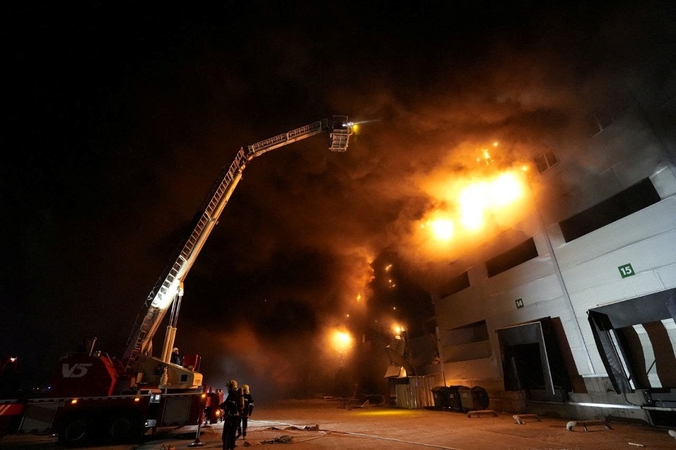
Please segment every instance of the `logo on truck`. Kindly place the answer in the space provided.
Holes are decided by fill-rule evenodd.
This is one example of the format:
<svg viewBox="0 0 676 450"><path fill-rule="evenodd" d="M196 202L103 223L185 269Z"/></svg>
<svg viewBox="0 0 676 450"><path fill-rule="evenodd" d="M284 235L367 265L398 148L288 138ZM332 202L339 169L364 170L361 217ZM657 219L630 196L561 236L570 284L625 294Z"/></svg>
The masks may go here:
<svg viewBox="0 0 676 450"><path fill-rule="evenodd" d="M92 366L92 363L74 363L71 368L67 363L62 365L62 374L64 378L78 378L83 377L87 374L88 368Z"/></svg>

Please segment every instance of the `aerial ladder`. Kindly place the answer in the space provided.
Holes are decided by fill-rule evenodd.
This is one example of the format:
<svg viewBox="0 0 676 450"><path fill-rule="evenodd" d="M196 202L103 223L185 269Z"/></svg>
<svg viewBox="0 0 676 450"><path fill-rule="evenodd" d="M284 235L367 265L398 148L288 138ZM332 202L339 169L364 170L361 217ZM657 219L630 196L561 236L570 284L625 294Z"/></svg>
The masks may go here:
<svg viewBox="0 0 676 450"><path fill-rule="evenodd" d="M224 167L217 178L195 217L192 231L179 247L173 259L149 294L144 304L145 314L141 319L136 321L128 340L127 347L122 359L125 374L133 376L153 371L157 376L157 366L159 362L163 367L163 373L159 385L160 389L169 387L189 389L200 387L202 379L197 367L185 368L169 363L177 329L177 322L183 294L183 283L236 187L247 164L255 158L265 153L321 133L329 132L329 150L333 152L346 152L353 125L346 116L334 116L331 120L326 118L241 148L230 165ZM152 340L171 305L171 312L160 359L152 358ZM139 366L146 367L142 371Z"/></svg>

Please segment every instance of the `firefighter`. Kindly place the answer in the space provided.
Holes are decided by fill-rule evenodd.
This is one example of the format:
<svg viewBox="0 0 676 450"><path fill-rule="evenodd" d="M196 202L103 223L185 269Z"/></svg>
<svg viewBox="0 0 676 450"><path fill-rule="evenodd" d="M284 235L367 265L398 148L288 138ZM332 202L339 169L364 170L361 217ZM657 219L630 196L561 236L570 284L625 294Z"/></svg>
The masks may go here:
<svg viewBox="0 0 676 450"><path fill-rule="evenodd" d="M170 362L177 365L181 365L182 363L182 359L179 352L179 349L175 347L176 348L173 348L170 360Z"/></svg>
<svg viewBox="0 0 676 450"><path fill-rule="evenodd" d="M238 384L236 380L230 380L227 386L228 393L224 402L219 406L224 410L225 414L222 438L224 450L234 450L235 446L236 436L237 431L240 426L240 420L243 407L242 398L238 392Z"/></svg>
<svg viewBox="0 0 676 450"><path fill-rule="evenodd" d="M254 404L253 398L250 393L250 387L245 383L242 387L243 409L241 419L241 425L242 435L243 439L246 439L247 431L248 419L251 415L253 410Z"/></svg>
<svg viewBox="0 0 676 450"><path fill-rule="evenodd" d="M225 394L223 389L217 389L217 396L218 398L216 402L217 407L220 411L219 418L219 422L223 422L224 420L224 411L222 407L222 405L224 402L225 398Z"/></svg>

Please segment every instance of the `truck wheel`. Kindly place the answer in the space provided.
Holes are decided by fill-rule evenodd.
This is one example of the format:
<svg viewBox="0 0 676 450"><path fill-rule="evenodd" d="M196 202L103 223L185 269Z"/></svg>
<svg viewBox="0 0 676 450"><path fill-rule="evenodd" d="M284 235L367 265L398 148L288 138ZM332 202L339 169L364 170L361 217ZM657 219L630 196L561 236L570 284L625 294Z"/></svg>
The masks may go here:
<svg viewBox="0 0 676 450"><path fill-rule="evenodd" d="M126 414L122 413L114 416L107 422L106 429L109 437L114 442L128 441L128 440L140 438L142 429L139 422L140 419L136 418L133 414Z"/></svg>
<svg viewBox="0 0 676 450"><path fill-rule="evenodd" d="M85 444L91 439L91 425L88 420L83 417L74 417L66 419L65 426L59 428L58 438L59 442L67 446L80 446Z"/></svg>

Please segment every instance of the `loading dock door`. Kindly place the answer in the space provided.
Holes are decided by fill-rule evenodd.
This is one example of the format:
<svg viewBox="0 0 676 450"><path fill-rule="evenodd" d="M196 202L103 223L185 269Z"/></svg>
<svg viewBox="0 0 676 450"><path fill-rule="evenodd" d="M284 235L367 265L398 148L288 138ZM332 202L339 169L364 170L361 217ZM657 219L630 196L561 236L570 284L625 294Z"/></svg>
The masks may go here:
<svg viewBox="0 0 676 450"><path fill-rule="evenodd" d="M642 380L641 374L636 373L636 365L632 363L636 356L631 354L630 348L626 343L626 339L622 339L621 329L641 324L659 324L662 320L671 319L676 320L676 288L588 310L588 318L599 353L615 391L619 393L628 393L633 391L632 380ZM656 365L668 368L666 370L673 371L673 363L675 350L667 348L666 352L654 351ZM668 336L658 342L667 347L672 347L668 334L662 333ZM665 379L670 380L675 377L672 371ZM654 331L651 337L656 338Z"/></svg>
<svg viewBox="0 0 676 450"><path fill-rule="evenodd" d="M510 391L533 388L543 386L550 395L555 397L556 393L552 377L547 349L541 323L537 321L518 325L497 330L502 356L505 390Z"/></svg>

